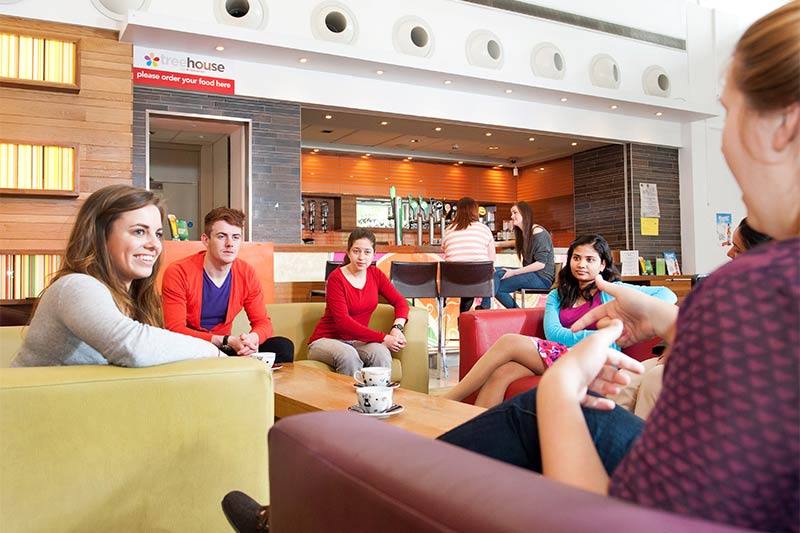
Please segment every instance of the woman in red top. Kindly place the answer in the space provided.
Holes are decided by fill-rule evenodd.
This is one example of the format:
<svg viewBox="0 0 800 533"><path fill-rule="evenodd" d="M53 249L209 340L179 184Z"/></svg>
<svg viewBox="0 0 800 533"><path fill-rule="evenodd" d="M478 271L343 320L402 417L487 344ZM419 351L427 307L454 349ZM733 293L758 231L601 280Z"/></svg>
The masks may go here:
<svg viewBox="0 0 800 533"><path fill-rule="evenodd" d="M409 312L408 304L383 273L376 267L371 265L375 251L375 236L367 229L356 229L349 235L345 264L331 273L326 284L326 309L309 340L308 359L323 362L335 368L338 373L352 375L364 366L381 366L391 368L392 359L391 352L397 352L407 344L403 331ZM395 319L389 333L372 330L368 326L372 314L377 306L379 294L395 307Z"/></svg>

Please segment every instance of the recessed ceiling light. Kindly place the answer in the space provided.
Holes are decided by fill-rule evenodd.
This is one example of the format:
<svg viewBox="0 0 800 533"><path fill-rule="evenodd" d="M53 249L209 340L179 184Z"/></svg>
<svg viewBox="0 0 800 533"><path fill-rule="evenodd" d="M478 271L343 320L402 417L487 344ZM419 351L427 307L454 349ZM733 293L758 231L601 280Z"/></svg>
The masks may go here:
<svg viewBox="0 0 800 533"><path fill-rule="evenodd" d="M301 63L305 63L309 60L308 59L304 57L300 57L298 61Z"/></svg>
<svg viewBox="0 0 800 533"><path fill-rule="evenodd" d="M365 155L366 157L370 157L371 155L371 153L366 153Z"/></svg>
<svg viewBox="0 0 800 533"><path fill-rule="evenodd" d="M204 139L204 135L198 135L198 138L203 139Z"/></svg>
<svg viewBox="0 0 800 533"><path fill-rule="evenodd" d="M316 149L316 148L312 150L313 152L314 153L318 153L319 151L319 149Z"/></svg>
<svg viewBox="0 0 800 533"><path fill-rule="evenodd" d="M334 117L330 114L326 114L324 117L324 118L329 120L333 118Z"/></svg>
<svg viewBox="0 0 800 533"><path fill-rule="evenodd" d="M662 116L663 114L663 113L659 111L660 112L656 112L655 115L656 116Z"/></svg>
<svg viewBox="0 0 800 533"><path fill-rule="evenodd" d="M384 71L379 69L375 71L377 75L383 75L384 73Z"/></svg>
<svg viewBox="0 0 800 533"><path fill-rule="evenodd" d="M422 183L424 181L421 179L420 178L419 183Z"/></svg>
<svg viewBox="0 0 800 533"><path fill-rule="evenodd" d="M506 89L505 92L506 94L510 94L514 92L513 91L512 89Z"/></svg>
<svg viewBox="0 0 800 533"><path fill-rule="evenodd" d="M442 127L435 127L434 130L438 132L441 131L442 131Z"/></svg>
<svg viewBox="0 0 800 533"><path fill-rule="evenodd" d="M571 146L577 146L578 144L577 142L573 142L572 141Z"/></svg>
<svg viewBox="0 0 800 533"><path fill-rule="evenodd" d="M535 141L535 137L530 137L529 136L528 141L532 142Z"/></svg>
<svg viewBox="0 0 800 533"><path fill-rule="evenodd" d="M411 161L413 158L414 157L410 157L410 156L406 158L407 161Z"/></svg>
<svg viewBox="0 0 800 533"><path fill-rule="evenodd" d="M497 146L489 146L488 149L491 150L497 150L500 148Z"/></svg>
<svg viewBox="0 0 800 533"><path fill-rule="evenodd" d="M504 166L505 165L501 164L497 166L500 168L503 168Z"/></svg>
<svg viewBox="0 0 800 533"><path fill-rule="evenodd" d="M614 110L618 109L618 105L612 105L611 104L610 109Z"/></svg>
<svg viewBox="0 0 800 533"><path fill-rule="evenodd" d="M546 169L544 167L539 167L541 168L538 170L543 171Z"/></svg>
<svg viewBox="0 0 800 533"><path fill-rule="evenodd" d="M225 50L225 47L221 45L219 45L215 47L216 52L217 51L221 51L220 52Z"/></svg>
<svg viewBox="0 0 800 533"><path fill-rule="evenodd" d="M418 143L419 141L419 139L413 138L409 140L411 141L409 142L414 143Z"/></svg>
<svg viewBox="0 0 800 533"><path fill-rule="evenodd" d="M387 121L382 121L381 120L380 125L384 126L389 124L389 122Z"/></svg>
<svg viewBox="0 0 800 533"><path fill-rule="evenodd" d="M486 131L485 136L489 137L493 135L492 132L487 132Z"/></svg>
<svg viewBox="0 0 800 533"><path fill-rule="evenodd" d="M458 161L458 164L461 165L463 164L463 161Z"/></svg>
<svg viewBox="0 0 800 533"><path fill-rule="evenodd" d="M499 167L497 166L495 166L491 168L495 169L499 169Z"/></svg>
<svg viewBox="0 0 800 533"><path fill-rule="evenodd" d="M567 102L568 100L568 98L564 97L563 97L559 100L562 102Z"/></svg>
<svg viewBox="0 0 800 533"><path fill-rule="evenodd" d="M442 82L446 85L449 85L453 83L452 80L444 80L444 82Z"/></svg>

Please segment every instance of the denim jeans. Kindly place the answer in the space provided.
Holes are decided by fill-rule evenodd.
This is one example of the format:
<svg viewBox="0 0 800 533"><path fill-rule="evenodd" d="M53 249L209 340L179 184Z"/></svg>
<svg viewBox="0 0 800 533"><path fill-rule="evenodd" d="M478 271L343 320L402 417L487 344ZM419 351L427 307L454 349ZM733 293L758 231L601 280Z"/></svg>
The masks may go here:
<svg viewBox="0 0 800 533"><path fill-rule="evenodd" d="M494 285L495 291L495 296L502 305L506 308L516 308L518 307L511 293L522 288L545 289L549 288L553 283L538 272L521 274L501 280L507 267L497 267L495 270ZM491 298L484 298L481 305L487 308L491 307Z"/></svg>
<svg viewBox="0 0 800 533"><path fill-rule="evenodd" d="M438 437L443 441L518 466L538 472L542 471L536 411L536 388L514 397ZM609 476L625 456L642 431L643 420L617 405L613 411L602 411L584 408L583 413L595 446Z"/></svg>

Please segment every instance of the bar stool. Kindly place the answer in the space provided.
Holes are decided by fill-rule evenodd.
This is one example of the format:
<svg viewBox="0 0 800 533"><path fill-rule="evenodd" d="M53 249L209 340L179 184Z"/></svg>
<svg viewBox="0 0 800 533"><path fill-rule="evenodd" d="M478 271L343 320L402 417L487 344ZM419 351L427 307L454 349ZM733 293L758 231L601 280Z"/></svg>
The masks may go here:
<svg viewBox="0 0 800 533"><path fill-rule="evenodd" d="M443 319L443 313L447 297L494 297L494 265L493 261L467 262L450 262L446 261L439 263L440 270L439 303L439 352L442 358L442 368L446 379L448 372L446 364Z"/></svg>
<svg viewBox="0 0 800 533"><path fill-rule="evenodd" d="M411 298L413 306L414 298L431 298L438 299L437 275L438 273L438 262L408 262L392 261L390 269L390 281L398 291L402 295L407 298Z"/></svg>
<svg viewBox="0 0 800 533"><path fill-rule="evenodd" d="M329 260L326 261L325 274L324 278L326 282L333 271L337 268L343 265L343 261L335 261ZM326 289L312 289L309 293L309 301L313 301L314 296L325 298L326 296Z"/></svg>
<svg viewBox="0 0 800 533"><path fill-rule="evenodd" d="M547 295L550 291L558 286L558 279L559 273L562 267L561 263L556 263L554 266L554 279L553 283L550 287L542 289L532 288L522 288L514 292L514 298L516 299L517 293L521 294L520 308L525 308L526 298L526 294L542 294Z"/></svg>

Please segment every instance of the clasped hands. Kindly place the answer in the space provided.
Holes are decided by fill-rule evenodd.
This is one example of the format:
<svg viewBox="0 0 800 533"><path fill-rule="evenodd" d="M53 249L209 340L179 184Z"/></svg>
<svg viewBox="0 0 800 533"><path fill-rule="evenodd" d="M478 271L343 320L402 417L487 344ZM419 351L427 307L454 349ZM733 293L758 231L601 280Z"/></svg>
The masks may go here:
<svg viewBox="0 0 800 533"><path fill-rule="evenodd" d="M228 339L228 346L229 346L236 351L237 355L242 356L248 356L258 352L259 342L258 334L252 332L250 333L242 334L238 336L230 336Z"/></svg>
<svg viewBox="0 0 800 533"><path fill-rule="evenodd" d="M382 344L388 348L391 352L397 352L406 346L407 342L404 333L395 328L394 328L383 338Z"/></svg>
<svg viewBox="0 0 800 533"><path fill-rule="evenodd" d="M615 341L621 346L629 346L658 335L671 344L674 333L674 325L677 318L677 307L630 288L609 283L598 276L596 282L598 289L611 295L614 299L593 309L573 324L572 331L579 331L597 321L598 331L588 336L574 346L543 375L541 387L557 387L586 407L607 410L613 409L615 404L612 400L586 394L590 390L602 395L615 394L630 381L630 377L619 370L623 369L639 374L644 372L643 364L609 346Z"/></svg>

